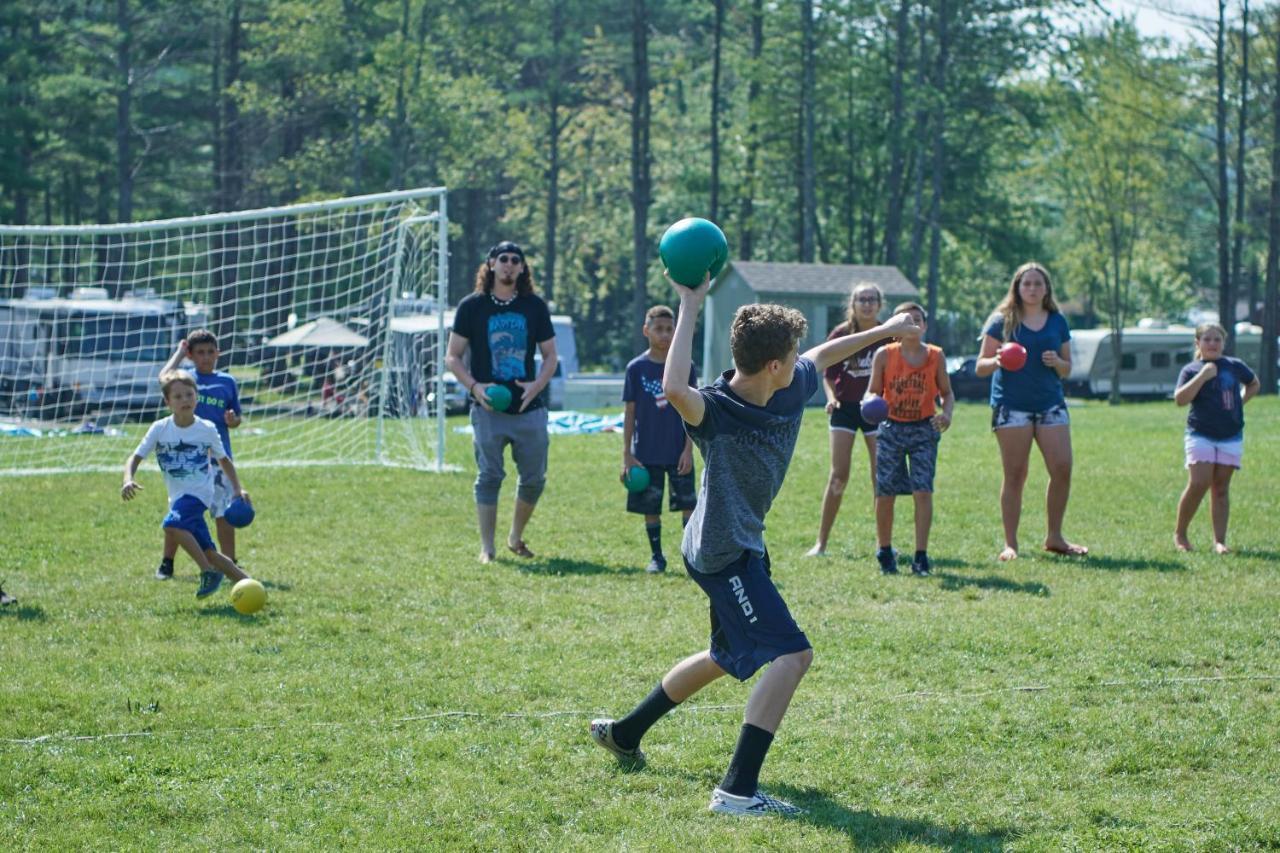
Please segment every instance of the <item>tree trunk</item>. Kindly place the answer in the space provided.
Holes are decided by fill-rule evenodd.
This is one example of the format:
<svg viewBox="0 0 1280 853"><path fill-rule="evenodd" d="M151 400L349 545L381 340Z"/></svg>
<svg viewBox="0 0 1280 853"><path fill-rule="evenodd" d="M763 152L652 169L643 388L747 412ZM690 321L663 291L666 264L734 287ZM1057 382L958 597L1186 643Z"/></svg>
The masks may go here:
<svg viewBox="0 0 1280 853"><path fill-rule="evenodd" d="M801 0L803 46L802 51L802 71L800 125L800 211L799 258L801 262L810 263L814 262L816 222L816 199L814 149L815 119L815 41L813 16L814 10L813 0Z"/></svg>
<svg viewBox="0 0 1280 853"><path fill-rule="evenodd" d="M407 158L408 123L407 116L406 70L405 63L410 32L410 0L401 0L401 21L399 31L399 48L396 65L396 80L394 116L390 132L390 143L392 162L389 190L403 189L404 174Z"/></svg>
<svg viewBox="0 0 1280 853"><path fill-rule="evenodd" d="M217 210L228 211L238 208L242 201L244 176L243 153L240 134L238 104L230 92L232 86L238 81L240 70L240 51L242 35L241 12L241 0L231 0L225 48L225 71L223 79L219 81L217 95L220 139L218 147L221 155L216 178L217 184Z"/></svg>
<svg viewBox="0 0 1280 853"><path fill-rule="evenodd" d="M900 0L896 16L895 60L891 85L891 107L888 144L890 165L887 191L888 207L886 215L884 238L884 263L890 266L898 266L902 211L904 201L903 186L903 174L905 166L904 138L904 78L906 70L909 30L909 12L911 0Z"/></svg>
<svg viewBox="0 0 1280 853"><path fill-rule="evenodd" d="M1249 51L1248 0L1243 0L1241 37L1242 63L1240 80L1241 84L1236 165L1236 199L1234 225L1234 240L1231 271L1233 302L1245 290L1242 286L1242 266L1245 231L1244 223L1245 211L1247 115L1249 80ZM1246 320L1251 319L1255 306L1250 298Z"/></svg>
<svg viewBox="0 0 1280 853"><path fill-rule="evenodd" d="M927 316L936 320L928 326L928 340L935 341L942 325L936 321L940 268L941 228L940 221L942 199L944 188L945 135L947 99L946 93L949 52L948 9L947 0L938 0L938 43L933 86L938 102L933 112L932 155L932 195L929 213L930 243L926 300Z"/></svg>
<svg viewBox="0 0 1280 853"><path fill-rule="evenodd" d="M632 53L631 162L633 225L633 254L632 331L634 348L643 349L646 343L641 331L648 301L647 282L649 239L647 232L647 218L651 200L651 158L649 142L650 122L650 80L647 51L648 23L646 0L632 0Z"/></svg>
<svg viewBox="0 0 1280 853"><path fill-rule="evenodd" d="M129 222L132 218L133 166L131 127L132 70L132 23L129 13L128 0L116 0L116 26L119 32L116 55L117 88L116 95L117 200L117 222Z"/></svg>
<svg viewBox="0 0 1280 853"><path fill-rule="evenodd" d="M719 223L719 201L721 156L720 141L722 42L726 4L726 0L714 0L713 55L713 64L711 94L711 154L710 195L709 213L711 221Z"/></svg>
<svg viewBox="0 0 1280 853"><path fill-rule="evenodd" d="M755 225L754 216L754 201L759 143L758 104L761 93L760 66L763 49L763 21L764 13L763 0L753 0L751 19L751 70L747 96L748 127L743 181L744 189L741 211L740 237L741 241L738 256L746 262L753 258Z"/></svg>
<svg viewBox="0 0 1280 853"><path fill-rule="evenodd" d="M544 238L544 249L542 283L544 297L549 301L554 300L556 285L557 241L560 161L559 140L563 126L560 118L561 100L561 53L564 35L563 3L558 0L551 6L552 68L548 85L548 124L547 203Z"/></svg>
<svg viewBox="0 0 1280 853"><path fill-rule="evenodd" d="M1262 345L1258 374L1261 381L1261 394L1277 394L1277 337L1280 333L1280 23L1275 31L1275 85L1272 107L1272 123L1271 172L1268 214L1268 247L1264 303Z"/></svg>
<svg viewBox="0 0 1280 853"><path fill-rule="evenodd" d="M1218 179L1216 198L1218 213L1217 236L1218 242L1219 302L1219 316L1227 334L1225 353L1234 353L1235 329L1235 300L1230 272L1230 238L1228 173L1226 132L1227 126L1225 87L1225 42L1226 30L1225 15L1227 0L1218 0L1218 24L1215 43L1216 53L1216 152Z"/></svg>
<svg viewBox="0 0 1280 853"><path fill-rule="evenodd" d="M924 140L928 131L929 121L926 98L919 97L915 117L913 136L915 140L913 160L911 236L908 253L906 276L913 284L918 286L920 258L926 220L923 208L923 191L925 164ZM919 18L919 52L916 73L917 91L923 93L928 91L928 45L926 20L923 8Z"/></svg>

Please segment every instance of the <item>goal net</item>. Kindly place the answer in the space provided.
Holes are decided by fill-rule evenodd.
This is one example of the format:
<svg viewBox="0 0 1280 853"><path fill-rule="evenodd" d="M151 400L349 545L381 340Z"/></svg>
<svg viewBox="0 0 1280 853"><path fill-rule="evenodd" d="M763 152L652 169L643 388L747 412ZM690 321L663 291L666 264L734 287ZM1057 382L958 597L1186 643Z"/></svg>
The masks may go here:
<svg viewBox="0 0 1280 853"><path fill-rule="evenodd" d="M217 370L229 372L238 384L244 421L229 433L237 465L386 464L439 470L444 465L444 311L447 300L447 212L444 188L428 188L273 208L140 223L74 226L0 226L0 474L119 470L151 421L166 413L157 378L183 337L197 328L210 330L220 343Z"/></svg>

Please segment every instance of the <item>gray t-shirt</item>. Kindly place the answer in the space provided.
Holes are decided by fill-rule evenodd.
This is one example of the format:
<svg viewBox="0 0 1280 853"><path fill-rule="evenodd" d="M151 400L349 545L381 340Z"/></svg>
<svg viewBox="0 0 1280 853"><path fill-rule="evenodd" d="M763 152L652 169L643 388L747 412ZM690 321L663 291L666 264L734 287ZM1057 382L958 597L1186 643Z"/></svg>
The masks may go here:
<svg viewBox="0 0 1280 853"><path fill-rule="evenodd" d="M805 403L817 391L819 374L814 362L802 357L797 360L793 382L786 388L776 391L765 406L754 405L738 397L728 385L735 371L726 371L712 385L699 389L705 404L704 418L698 426L686 425L687 431L703 457L703 473L696 507L685 529L681 552L694 570L708 574L720 571L749 550L763 556L765 549L763 537L765 517L782 484L799 434Z"/></svg>

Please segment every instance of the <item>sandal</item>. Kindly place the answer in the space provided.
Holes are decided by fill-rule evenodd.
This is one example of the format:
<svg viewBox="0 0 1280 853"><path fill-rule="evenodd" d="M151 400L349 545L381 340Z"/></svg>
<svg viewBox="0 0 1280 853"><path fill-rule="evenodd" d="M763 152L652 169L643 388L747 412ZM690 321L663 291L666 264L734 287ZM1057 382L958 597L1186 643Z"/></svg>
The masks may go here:
<svg viewBox="0 0 1280 853"><path fill-rule="evenodd" d="M507 548L514 554L520 557L528 559L534 558L534 554L523 541L519 541L515 546L508 543Z"/></svg>

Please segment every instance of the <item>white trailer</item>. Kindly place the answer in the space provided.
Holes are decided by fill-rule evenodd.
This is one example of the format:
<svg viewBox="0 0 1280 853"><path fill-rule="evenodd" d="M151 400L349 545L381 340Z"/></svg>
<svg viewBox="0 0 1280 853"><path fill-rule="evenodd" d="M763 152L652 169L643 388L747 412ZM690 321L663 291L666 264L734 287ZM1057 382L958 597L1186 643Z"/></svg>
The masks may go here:
<svg viewBox="0 0 1280 853"><path fill-rule="evenodd" d="M183 335L205 322L203 308L186 308L180 303L148 296L109 299L101 288L78 288L71 297L58 297L37 288L22 298L0 300L0 412L18 413L35 420L55 420L95 413L106 416L162 408L157 376Z"/></svg>

